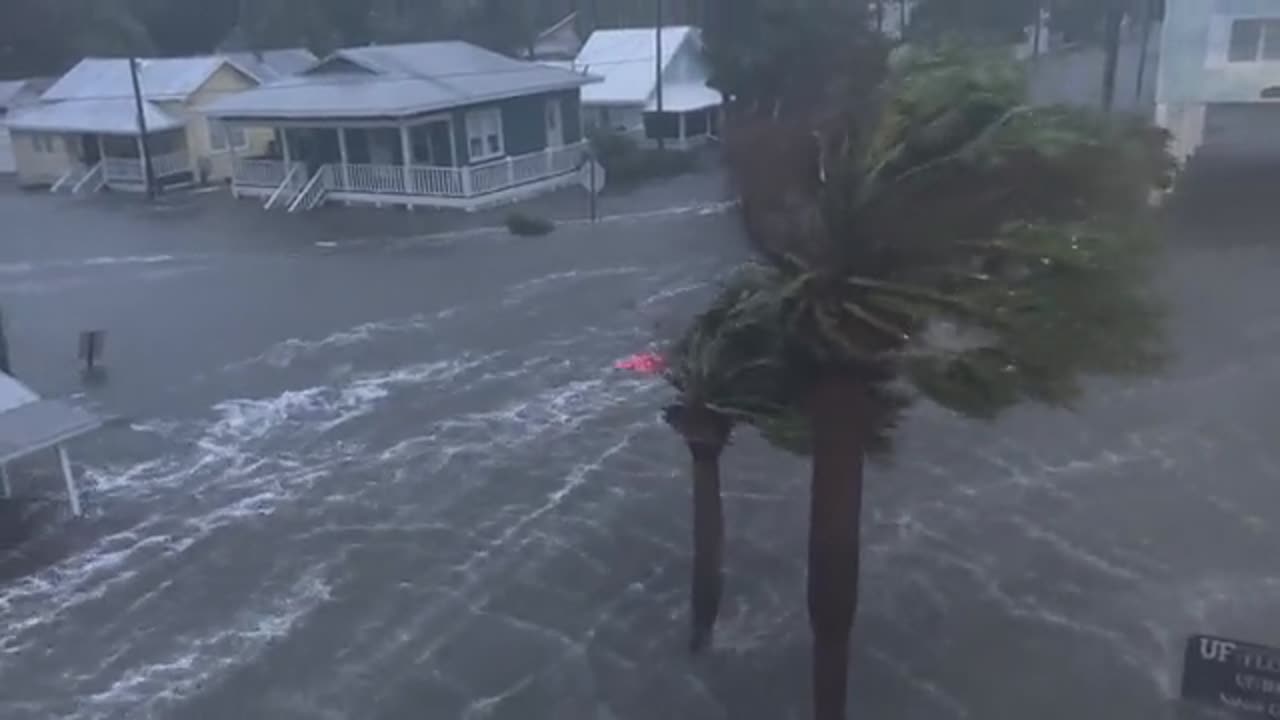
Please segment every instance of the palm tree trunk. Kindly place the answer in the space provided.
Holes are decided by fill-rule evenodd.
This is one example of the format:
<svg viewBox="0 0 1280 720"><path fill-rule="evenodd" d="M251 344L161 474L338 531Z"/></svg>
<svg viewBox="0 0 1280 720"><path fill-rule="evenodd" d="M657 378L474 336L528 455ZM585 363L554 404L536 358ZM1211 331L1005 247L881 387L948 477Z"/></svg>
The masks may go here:
<svg viewBox="0 0 1280 720"><path fill-rule="evenodd" d="M812 402L813 455L809 543L808 608L813 636L813 692L815 720L841 720L845 719L850 640L857 605L864 452L868 411L867 387L855 379L838 376L821 381Z"/></svg>
<svg viewBox="0 0 1280 720"><path fill-rule="evenodd" d="M691 574L691 624L690 649L694 654L705 650L711 642L722 596L722 566L724 527L720 480L719 461L730 435L732 424L724 415L704 407L677 407L667 410L667 420L684 438L691 455L693 475L693 554Z"/></svg>
<svg viewBox="0 0 1280 720"><path fill-rule="evenodd" d="M722 569L724 526L719 464L724 445L691 443L689 445L693 466L693 536L694 548L691 583L691 619L690 652L701 653L710 645L721 601L723 584Z"/></svg>

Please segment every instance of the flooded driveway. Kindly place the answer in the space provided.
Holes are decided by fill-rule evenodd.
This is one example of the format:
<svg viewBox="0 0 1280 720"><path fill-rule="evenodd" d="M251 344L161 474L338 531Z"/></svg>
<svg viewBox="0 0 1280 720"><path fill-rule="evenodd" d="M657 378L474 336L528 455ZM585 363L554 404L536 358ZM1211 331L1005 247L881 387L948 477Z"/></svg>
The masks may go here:
<svg viewBox="0 0 1280 720"><path fill-rule="evenodd" d="M86 201L0 193L0 287L17 373L46 394L70 394L132 420L76 447L90 517L65 519L47 467L24 468L18 490L51 498L29 511L29 539L0 555L0 716L8 720L164 718L609 720L806 718L808 636L802 601L807 468L744 435L727 455L728 574L724 615L713 654L695 661L685 655L688 497L684 451L658 419L666 388L613 372L612 362L672 333L742 253L732 218L710 208L562 228L545 239L486 233L427 238L356 228L341 211L289 217L202 196L152 209L102 198ZM862 609L855 660L853 718L1198 718L1174 704L1184 636L1202 630L1279 643L1280 581L1274 550L1280 540L1280 464L1273 398L1280 394L1280 257L1263 224L1238 237L1187 222L1161 272L1179 359L1162 378L1100 382L1076 414L1027 407L990 426L921 406L904 429L898 461L870 476ZM74 353L77 332L108 329L106 382L83 387Z"/></svg>

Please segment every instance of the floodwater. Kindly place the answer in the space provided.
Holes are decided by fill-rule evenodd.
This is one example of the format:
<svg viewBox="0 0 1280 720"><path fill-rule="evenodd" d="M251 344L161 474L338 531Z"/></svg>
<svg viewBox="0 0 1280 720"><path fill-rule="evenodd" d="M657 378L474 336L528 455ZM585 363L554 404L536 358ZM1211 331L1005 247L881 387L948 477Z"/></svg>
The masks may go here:
<svg viewBox="0 0 1280 720"><path fill-rule="evenodd" d="M204 195L150 210L114 197L83 200L0 192L0 288L17 372L44 393L73 395L129 421L75 446L89 518L67 519L50 463L23 464L17 490L40 499L26 510L25 540L0 553L0 716L6 720L208 719L772 720L807 717L807 634L803 598L806 467L744 434L726 455L728 571L725 608L714 652L697 660L685 655L688 495L684 451L658 419L667 389L612 370L613 361L670 335L742 253L733 219L713 207L563 228L543 239L479 232L456 237L383 237L351 229L342 210L291 218ZM854 661L851 717L909 719L1201 718L1175 702L1184 637L1198 631L1279 643L1280 459L1274 398L1280 391L1280 255L1260 228L1233 238L1221 226L1181 232L1160 277L1180 358L1161 378L1097 382L1077 413L1028 407L986 426L922 405L903 429L898 460L870 475L863 597ZM107 328L107 378L83 385L74 356L77 332Z"/></svg>

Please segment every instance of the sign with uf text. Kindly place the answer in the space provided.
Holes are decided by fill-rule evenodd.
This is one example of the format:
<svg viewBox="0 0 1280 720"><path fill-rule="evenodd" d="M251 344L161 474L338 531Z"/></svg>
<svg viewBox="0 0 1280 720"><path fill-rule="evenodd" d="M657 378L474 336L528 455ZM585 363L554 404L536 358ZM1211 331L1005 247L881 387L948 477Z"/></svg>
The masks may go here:
<svg viewBox="0 0 1280 720"><path fill-rule="evenodd" d="M1280 719L1280 650L1250 643L1209 636L1192 636L1186 647L1182 685L1182 698L1236 711L1241 716Z"/></svg>

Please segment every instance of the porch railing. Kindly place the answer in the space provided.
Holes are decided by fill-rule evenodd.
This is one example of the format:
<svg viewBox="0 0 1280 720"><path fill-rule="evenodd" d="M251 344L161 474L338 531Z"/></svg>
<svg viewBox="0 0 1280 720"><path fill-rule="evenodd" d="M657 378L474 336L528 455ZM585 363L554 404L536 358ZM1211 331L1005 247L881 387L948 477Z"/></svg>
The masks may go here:
<svg viewBox="0 0 1280 720"><path fill-rule="evenodd" d="M270 210L276 207L288 207L296 197L300 193L305 189L309 179L306 173L306 166L301 163L292 163L291 168L264 204L264 209Z"/></svg>
<svg viewBox="0 0 1280 720"><path fill-rule="evenodd" d="M329 192L382 196L416 196L462 198L479 196L570 172L578 168L583 158L584 144L575 144L495 161L470 167L409 166L365 164L330 164L320 167L304 186L296 189L291 199L280 203L288 206L291 212L310 209L321 203ZM247 161L241 166L237 166L237 182L265 182L283 171L283 164L276 161ZM305 173L292 173L287 176L282 174L274 186L283 189L286 177L306 178Z"/></svg>
<svg viewBox="0 0 1280 720"><path fill-rule="evenodd" d="M236 158L233 167L233 183L238 186L265 188L276 188L282 184L289 173L290 169L283 160L246 158ZM300 165L294 162L294 166Z"/></svg>
<svg viewBox="0 0 1280 720"><path fill-rule="evenodd" d="M106 182L117 182L135 184L143 184L145 175L143 161L139 158L105 157L102 161L103 174ZM154 175L158 179L190 171L190 162L185 150L176 152L152 156L152 167Z"/></svg>
<svg viewBox="0 0 1280 720"><path fill-rule="evenodd" d="M89 192L97 192L105 182L103 163L99 162L89 169L79 181L75 183L71 190L72 194L78 194L86 190Z"/></svg>

